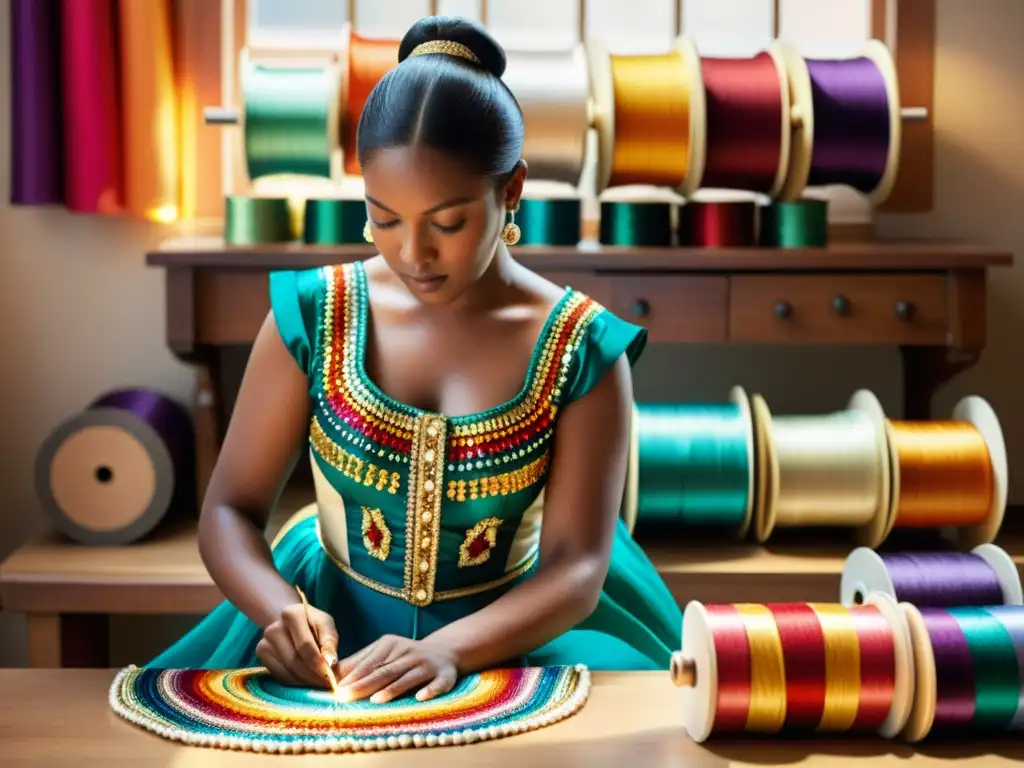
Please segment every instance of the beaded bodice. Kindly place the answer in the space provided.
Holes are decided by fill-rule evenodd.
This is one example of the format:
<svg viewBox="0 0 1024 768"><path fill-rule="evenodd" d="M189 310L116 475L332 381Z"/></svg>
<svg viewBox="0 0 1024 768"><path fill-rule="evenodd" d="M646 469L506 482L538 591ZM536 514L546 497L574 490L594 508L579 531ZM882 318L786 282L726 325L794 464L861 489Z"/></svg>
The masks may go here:
<svg viewBox="0 0 1024 768"><path fill-rule="evenodd" d="M549 315L535 347L521 391L503 405L475 414L450 418L394 401L376 386L364 369L369 313L364 266L359 262L316 270L317 285L308 307L310 396L313 410L309 437L317 489L321 542L335 563L365 585L418 606L489 589L512 580L528 570L537 559L542 513L542 492L551 461L551 444L560 409L578 378L587 330L604 308L580 292L567 288Z"/></svg>

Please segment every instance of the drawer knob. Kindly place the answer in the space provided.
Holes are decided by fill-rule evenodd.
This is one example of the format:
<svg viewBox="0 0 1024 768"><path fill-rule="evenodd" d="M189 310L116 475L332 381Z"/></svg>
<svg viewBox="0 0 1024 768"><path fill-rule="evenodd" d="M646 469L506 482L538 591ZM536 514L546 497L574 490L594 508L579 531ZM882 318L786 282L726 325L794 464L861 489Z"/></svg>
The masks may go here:
<svg viewBox="0 0 1024 768"><path fill-rule="evenodd" d="M894 311L897 318L904 321L909 321L913 316L915 309L913 303L906 301L900 301L895 304Z"/></svg>
<svg viewBox="0 0 1024 768"><path fill-rule="evenodd" d="M850 302L844 295L838 295L831 301L832 308L836 315L841 316L847 316L850 312Z"/></svg>
<svg viewBox="0 0 1024 768"><path fill-rule="evenodd" d="M792 313L792 306L788 301L780 300L775 303L774 308L774 313L777 318L782 319L788 318Z"/></svg>
<svg viewBox="0 0 1024 768"><path fill-rule="evenodd" d="M648 301L644 299L639 299L634 302L632 311L635 316L640 317L647 317L650 313L650 305Z"/></svg>

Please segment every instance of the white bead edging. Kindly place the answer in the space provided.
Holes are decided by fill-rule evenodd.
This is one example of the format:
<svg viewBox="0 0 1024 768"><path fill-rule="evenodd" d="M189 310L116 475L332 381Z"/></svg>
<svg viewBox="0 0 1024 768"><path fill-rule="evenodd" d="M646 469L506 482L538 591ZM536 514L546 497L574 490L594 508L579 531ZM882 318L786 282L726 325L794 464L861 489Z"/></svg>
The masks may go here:
<svg viewBox="0 0 1024 768"><path fill-rule="evenodd" d="M502 738L550 726L577 713L588 700L591 684L590 672L585 665L580 664L573 667L579 675L575 691L560 705L544 715L528 717L514 723L468 729L454 733L437 735L407 734L382 736L371 739L361 739L349 737L299 737L287 742L278 742L233 736L191 733L177 726L168 726L140 714L124 703L120 695L125 677L139 668L131 664L118 672L109 690L108 697L111 708L117 715L137 726L170 740L193 746L268 753L331 753L461 745Z"/></svg>

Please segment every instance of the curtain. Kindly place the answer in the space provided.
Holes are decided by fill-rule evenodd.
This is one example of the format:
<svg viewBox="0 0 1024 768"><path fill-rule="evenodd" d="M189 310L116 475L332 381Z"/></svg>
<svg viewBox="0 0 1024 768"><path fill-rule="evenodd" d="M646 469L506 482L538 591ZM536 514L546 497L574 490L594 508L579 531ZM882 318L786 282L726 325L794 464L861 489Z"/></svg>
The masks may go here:
<svg viewBox="0 0 1024 768"><path fill-rule="evenodd" d="M175 0L11 0L12 120L11 204L25 206L59 205L73 212L125 216L164 222L176 221L181 211L181 107L175 72Z"/></svg>

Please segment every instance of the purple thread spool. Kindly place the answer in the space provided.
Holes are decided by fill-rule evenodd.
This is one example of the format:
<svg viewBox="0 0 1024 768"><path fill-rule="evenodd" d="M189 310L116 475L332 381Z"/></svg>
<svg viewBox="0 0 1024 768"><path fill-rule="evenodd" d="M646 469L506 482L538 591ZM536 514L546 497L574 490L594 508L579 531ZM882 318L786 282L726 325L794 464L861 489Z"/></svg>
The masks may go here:
<svg viewBox="0 0 1024 768"><path fill-rule="evenodd" d="M146 389L126 389L110 392L91 403L86 409L60 424L45 440L37 455L35 471L36 490L43 507L60 532L84 544L103 546L126 545L146 536L171 513L195 509L193 428L188 411L161 393Z"/></svg>
<svg viewBox="0 0 1024 768"><path fill-rule="evenodd" d="M957 552L932 552L880 554L868 548L857 548L847 558L841 579L840 600L844 605L862 604L869 593L881 592L899 601L922 607L935 607L1022 605L1021 581L1016 566L1006 551L992 544L984 544L967 553Z"/></svg>

